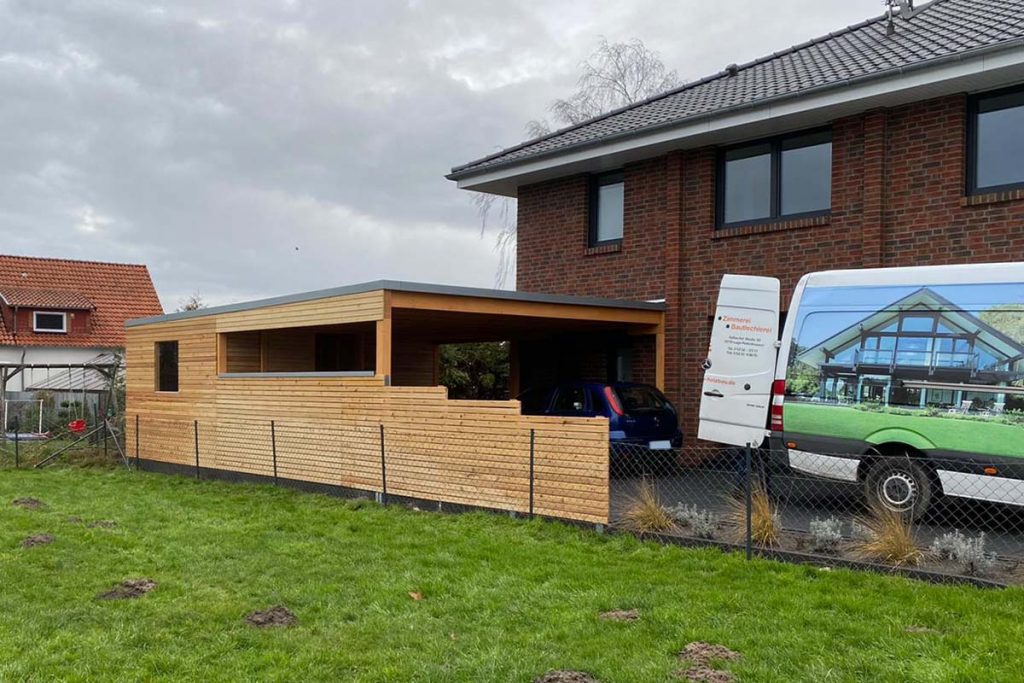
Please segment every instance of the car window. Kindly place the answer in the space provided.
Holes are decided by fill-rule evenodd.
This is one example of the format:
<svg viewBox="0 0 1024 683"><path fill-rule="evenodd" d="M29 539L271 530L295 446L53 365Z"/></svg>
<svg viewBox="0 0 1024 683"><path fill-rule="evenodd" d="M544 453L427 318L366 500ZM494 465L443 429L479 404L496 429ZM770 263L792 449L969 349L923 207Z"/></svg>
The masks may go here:
<svg viewBox="0 0 1024 683"><path fill-rule="evenodd" d="M638 412L660 410L665 407L664 399L656 392L649 387L637 386L632 386L628 387L620 387L615 390L618 395L624 411L628 413L633 412Z"/></svg>
<svg viewBox="0 0 1024 683"><path fill-rule="evenodd" d="M553 410L559 413L580 413L585 411L586 405L585 391L583 387L574 386L572 387L560 387L554 400Z"/></svg>

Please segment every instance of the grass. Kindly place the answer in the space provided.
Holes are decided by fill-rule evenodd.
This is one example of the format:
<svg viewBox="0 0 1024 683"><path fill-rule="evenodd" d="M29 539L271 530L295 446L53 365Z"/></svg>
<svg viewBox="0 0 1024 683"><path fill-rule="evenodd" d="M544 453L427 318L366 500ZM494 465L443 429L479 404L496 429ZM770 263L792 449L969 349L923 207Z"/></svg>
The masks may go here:
<svg viewBox="0 0 1024 683"><path fill-rule="evenodd" d="M677 652L692 641L716 642L744 655L728 666L742 681L1019 681L1024 665L1024 592L927 585L896 577L794 566L704 550L663 546L538 520L529 522L488 514L452 516L349 502L265 486L227 484L109 470L58 468L0 473L0 680L405 681L529 681L551 668L586 670L605 683L673 680ZM300 622L292 628L259 630L243 623L243 615L281 604L294 611ZM133 601L99 601L94 597L123 579L145 577L158 581L155 591ZM637 608L641 617L633 623L600 620L600 612ZM34 496L50 506L41 512L13 508L10 500ZM105 530L67 521L71 517L116 520L118 527ZM23 537L50 532L54 544L21 549Z"/></svg>
<svg viewBox="0 0 1024 683"><path fill-rule="evenodd" d="M953 451L963 451L965 443L970 445L969 452L974 453L1024 457L1024 427L980 420L957 419L952 417L931 417L923 415L897 415L859 410L849 407L833 405L817 405L787 401L785 409L786 430L795 434L824 434L831 437L871 441L871 435L883 429L894 428L906 429L923 437L938 449Z"/></svg>

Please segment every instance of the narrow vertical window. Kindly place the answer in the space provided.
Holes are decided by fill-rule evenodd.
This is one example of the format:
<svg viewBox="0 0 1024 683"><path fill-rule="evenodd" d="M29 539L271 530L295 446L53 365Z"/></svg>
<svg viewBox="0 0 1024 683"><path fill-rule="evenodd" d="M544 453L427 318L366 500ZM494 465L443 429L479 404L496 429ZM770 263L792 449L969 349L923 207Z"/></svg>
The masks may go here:
<svg viewBox="0 0 1024 683"><path fill-rule="evenodd" d="M590 191L589 246L618 243L622 240L624 227L624 177L622 171L592 176Z"/></svg>
<svg viewBox="0 0 1024 683"><path fill-rule="evenodd" d="M155 351L156 367L156 387L158 392L177 392L179 388L179 364L178 341L163 341L156 343Z"/></svg>

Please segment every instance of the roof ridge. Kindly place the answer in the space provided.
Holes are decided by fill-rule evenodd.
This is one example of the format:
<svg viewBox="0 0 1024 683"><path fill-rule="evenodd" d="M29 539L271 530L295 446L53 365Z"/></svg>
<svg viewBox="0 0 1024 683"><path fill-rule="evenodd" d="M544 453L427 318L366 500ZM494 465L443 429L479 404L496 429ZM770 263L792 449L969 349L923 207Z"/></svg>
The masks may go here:
<svg viewBox="0 0 1024 683"><path fill-rule="evenodd" d="M73 263L94 265L117 266L132 267L148 269L147 264L141 263L130 263L107 261L99 261L93 260L35 256L28 256L0 253L0 259L14 259L35 261L52 262Z"/></svg>
<svg viewBox="0 0 1024 683"><path fill-rule="evenodd" d="M641 100L609 111L581 122L564 127L538 137L530 139L479 158L451 168L451 174L488 162L524 148L598 122L627 111L635 109L725 77L736 77L729 73L731 69L727 68L696 80L687 82L677 87ZM779 58L797 53L808 48L851 33L887 19L888 15L884 13L879 15L811 39L776 52L735 66L736 74ZM911 21L925 11L947 0L929 0L915 9L913 16L905 20Z"/></svg>

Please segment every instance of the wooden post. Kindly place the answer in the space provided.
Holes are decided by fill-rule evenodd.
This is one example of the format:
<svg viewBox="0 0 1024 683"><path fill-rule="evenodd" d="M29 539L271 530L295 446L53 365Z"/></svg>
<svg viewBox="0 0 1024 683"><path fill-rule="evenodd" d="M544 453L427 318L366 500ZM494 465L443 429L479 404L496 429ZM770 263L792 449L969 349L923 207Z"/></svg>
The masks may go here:
<svg viewBox="0 0 1024 683"><path fill-rule="evenodd" d="M392 319L391 292L385 290L383 316L381 320L376 321L376 343L375 366L375 375L383 378L385 385L390 386L392 373Z"/></svg>
<svg viewBox="0 0 1024 683"><path fill-rule="evenodd" d="M516 341L509 341L509 398L516 399L520 392L520 369L519 346Z"/></svg>
<svg viewBox="0 0 1024 683"><path fill-rule="evenodd" d="M665 333L664 326L660 325L655 334L655 384L658 389L663 392L665 391L665 363L666 359L665 338Z"/></svg>

